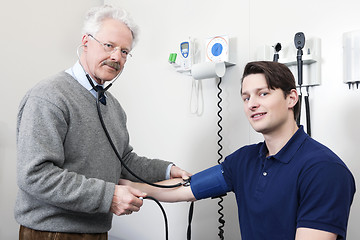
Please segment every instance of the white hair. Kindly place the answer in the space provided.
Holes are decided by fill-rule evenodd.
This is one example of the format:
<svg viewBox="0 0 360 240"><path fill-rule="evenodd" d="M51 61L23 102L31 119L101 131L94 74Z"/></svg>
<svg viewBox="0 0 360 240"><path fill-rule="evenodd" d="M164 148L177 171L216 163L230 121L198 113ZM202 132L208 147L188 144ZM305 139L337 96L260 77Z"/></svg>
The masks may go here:
<svg viewBox="0 0 360 240"><path fill-rule="evenodd" d="M131 30L133 38L133 42L132 47L134 46L138 39L139 30L137 26L126 10L109 5L103 5L103 6L91 8L86 15L82 32L84 34L91 34L95 36L97 32L101 29L102 21L105 19L114 19L124 23L127 27Z"/></svg>

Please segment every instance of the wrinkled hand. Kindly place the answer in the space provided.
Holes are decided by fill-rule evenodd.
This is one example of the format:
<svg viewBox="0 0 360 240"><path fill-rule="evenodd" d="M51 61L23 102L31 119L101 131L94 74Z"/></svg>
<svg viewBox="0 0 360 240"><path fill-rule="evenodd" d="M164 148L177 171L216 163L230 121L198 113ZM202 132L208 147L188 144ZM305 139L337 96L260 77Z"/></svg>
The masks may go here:
<svg viewBox="0 0 360 240"><path fill-rule="evenodd" d="M123 186L115 185L115 189L113 198L111 206L111 212L118 216L123 215L128 215L132 213L133 212L138 212L143 203L143 200L138 198L141 197L146 197L146 194L137 189L133 188L129 186Z"/></svg>
<svg viewBox="0 0 360 240"><path fill-rule="evenodd" d="M170 178L178 178L187 179L193 174L188 173L188 172L174 165L171 167L170 174Z"/></svg>

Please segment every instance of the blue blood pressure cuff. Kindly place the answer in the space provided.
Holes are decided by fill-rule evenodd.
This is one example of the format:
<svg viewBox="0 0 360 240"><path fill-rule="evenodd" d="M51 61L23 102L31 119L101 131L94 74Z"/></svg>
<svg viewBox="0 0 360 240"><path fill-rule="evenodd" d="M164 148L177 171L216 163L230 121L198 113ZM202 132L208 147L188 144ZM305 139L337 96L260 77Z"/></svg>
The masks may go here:
<svg viewBox="0 0 360 240"><path fill-rule="evenodd" d="M217 165L215 166L195 174L191 178L190 186L193 194L197 200L204 199L210 197L217 197L226 194L230 189L224 178L223 174L222 165Z"/></svg>

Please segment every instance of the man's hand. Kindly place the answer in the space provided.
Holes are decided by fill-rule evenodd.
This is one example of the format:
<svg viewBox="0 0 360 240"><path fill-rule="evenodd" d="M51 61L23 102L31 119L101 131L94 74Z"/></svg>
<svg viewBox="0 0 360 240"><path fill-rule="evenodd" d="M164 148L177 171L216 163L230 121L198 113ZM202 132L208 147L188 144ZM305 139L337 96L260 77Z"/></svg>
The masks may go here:
<svg viewBox="0 0 360 240"><path fill-rule="evenodd" d="M143 203L142 199L139 199L139 197L146 197L146 194L137 189L133 188L129 186L123 186L115 185L115 189L113 198L110 211L119 216L122 215L128 215L135 211L136 212L138 212Z"/></svg>
<svg viewBox="0 0 360 240"><path fill-rule="evenodd" d="M189 173L174 165L171 168L170 173L170 177L171 179L176 178L188 179L192 174Z"/></svg>

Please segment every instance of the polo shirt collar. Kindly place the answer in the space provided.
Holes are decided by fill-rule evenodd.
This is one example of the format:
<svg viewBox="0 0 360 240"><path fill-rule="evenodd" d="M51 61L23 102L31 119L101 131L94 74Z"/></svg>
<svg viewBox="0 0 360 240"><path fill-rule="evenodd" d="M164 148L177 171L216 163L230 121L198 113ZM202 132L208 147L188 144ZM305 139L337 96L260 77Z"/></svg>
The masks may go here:
<svg viewBox="0 0 360 240"><path fill-rule="evenodd" d="M293 158L297 151L303 143L308 136L304 131L302 126L300 126L298 130L296 132L281 150L275 155L271 156L273 158L283 163L289 163ZM261 158L265 158L267 153L268 153L268 150L264 141L259 151L259 155Z"/></svg>

